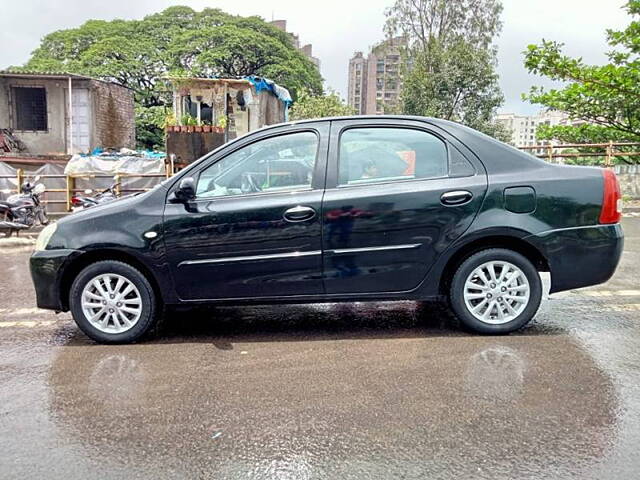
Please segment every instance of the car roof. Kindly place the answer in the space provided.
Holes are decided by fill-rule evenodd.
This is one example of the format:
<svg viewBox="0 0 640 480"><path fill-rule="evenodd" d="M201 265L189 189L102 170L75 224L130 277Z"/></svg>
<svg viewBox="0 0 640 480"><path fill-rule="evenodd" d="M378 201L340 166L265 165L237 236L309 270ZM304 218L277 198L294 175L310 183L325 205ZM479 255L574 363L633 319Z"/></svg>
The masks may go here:
<svg viewBox="0 0 640 480"><path fill-rule="evenodd" d="M299 120L294 120L271 126L295 125L307 123L313 123L334 121L365 120L411 120L437 122L447 122L436 118L430 117L404 115L351 115L347 116L341 116L323 117Z"/></svg>

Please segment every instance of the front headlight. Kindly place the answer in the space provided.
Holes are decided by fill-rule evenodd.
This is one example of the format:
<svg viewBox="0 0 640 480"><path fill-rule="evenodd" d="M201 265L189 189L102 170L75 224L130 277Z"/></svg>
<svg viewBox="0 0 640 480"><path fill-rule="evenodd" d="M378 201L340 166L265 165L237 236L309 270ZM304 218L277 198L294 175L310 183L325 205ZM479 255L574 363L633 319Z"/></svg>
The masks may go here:
<svg viewBox="0 0 640 480"><path fill-rule="evenodd" d="M57 223L54 222L46 226L40 233L36 241L35 248L36 251L40 251L45 250L47 246L49 241L55 232L57 228Z"/></svg>

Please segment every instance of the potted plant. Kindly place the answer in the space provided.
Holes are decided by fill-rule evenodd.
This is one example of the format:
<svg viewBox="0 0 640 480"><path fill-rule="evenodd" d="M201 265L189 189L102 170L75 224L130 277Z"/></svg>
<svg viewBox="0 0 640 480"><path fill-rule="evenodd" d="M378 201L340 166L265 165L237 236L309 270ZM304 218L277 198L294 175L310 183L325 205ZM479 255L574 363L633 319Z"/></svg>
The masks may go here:
<svg viewBox="0 0 640 480"><path fill-rule="evenodd" d="M179 127L177 125L177 120L174 114L172 113L171 113L167 115L166 114L163 124L165 131L170 132L175 131L179 131Z"/></svg>
<svg viewBox="0 0 640 480"><path fill-rule="evenodd" d="M197 119L187 114L182 117L181 122L182 126L181 127L181 131L183 132L187 132L191 133L194 132L194 129L197 124Z"/></svg>
<svg viewBox="0 0 640 480"><path fill-rule="evenodd" d="M212 127L210 123L211 122L205 121L203 122L202 123L202 131L205 133L209 133L212 131Z"/></svg>
<svg viewBox="0 0 640 480"><path fill-rule="evenodd" d="M218 118L217 125L212 127L212 132L219 133L224 133L228 123L228 119L226 115L223 115Z"/></svg>

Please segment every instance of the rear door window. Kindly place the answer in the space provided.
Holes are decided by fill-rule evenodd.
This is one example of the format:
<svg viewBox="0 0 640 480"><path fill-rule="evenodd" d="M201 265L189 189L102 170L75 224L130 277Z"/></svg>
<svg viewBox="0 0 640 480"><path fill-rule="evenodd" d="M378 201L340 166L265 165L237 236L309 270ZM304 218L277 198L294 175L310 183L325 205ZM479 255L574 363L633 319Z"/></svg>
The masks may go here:
<svg viewBox="0 0 640 480"><path fill-rule="evenodd" d="M447 148L444 142L434 135L420 130L405 128L381 127L347 129L341 136L339 148L339 185L348 185L446 177L448 173L448 159Z"/></svg>

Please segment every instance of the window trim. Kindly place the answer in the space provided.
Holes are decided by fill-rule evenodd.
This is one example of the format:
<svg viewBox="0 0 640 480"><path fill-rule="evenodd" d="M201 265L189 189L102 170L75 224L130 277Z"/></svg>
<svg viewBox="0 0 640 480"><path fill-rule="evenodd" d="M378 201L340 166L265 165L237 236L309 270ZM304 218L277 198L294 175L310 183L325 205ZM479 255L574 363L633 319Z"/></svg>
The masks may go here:
<svg viewBox="0 0 640 480"><path fill-rule="evenodd" d="M301 133L311 133L315 134L317 143L316 154L312 175L311 184L308 188L300 188L289 190L266 191L205 197L195 197L191 202L211 202L220 199L252 197L268 195L289 194L313 191L319 189L313 187L314 179L313 177L316 173L316 169L319 160L321 144L321 136L319 132L313 128L299 129L301 130L279 132L272 135L263 136L240 146L212 161L198 170L193 176L196 184L196 190L202 172L231 155L239 151L244 148L249 147L261 141L268 140L274 138Z"/></svg>
<svg viewBox="0 0 640 480"><path fill-rule="evenodd" d="M356 187L364 187L372 185L380 185L406 183L420 181L440 180L450 178L451 155L449 143L440 135L428 129L422 128L412 125L369 124L348 126L342 129L339 133L337 141L336 170L336 183L335 188L340 189ZM365 182L356 184L340 184L339 180L342 143L342 135L350 130L359 129L375 129L373 128L398 129L413 130L432 135L443 143L445 147L446 157L446 175L436 177L416 178L412 178L401 180L394 180L382 179L378 181Z"/></svg>
<svg viewBox="0 0 640 480"><path fill-rule="evenodd" d="M9 88L11 107L10 109L12 130L16 132L29 133L50 133L49 110L49 98L46 86L38 84L10 84ZM18 89L41 89L44 93L44 108L46 128L41 130L35 129L22 129L18 128L18 112L17 97L15 91Z"/></svg>

